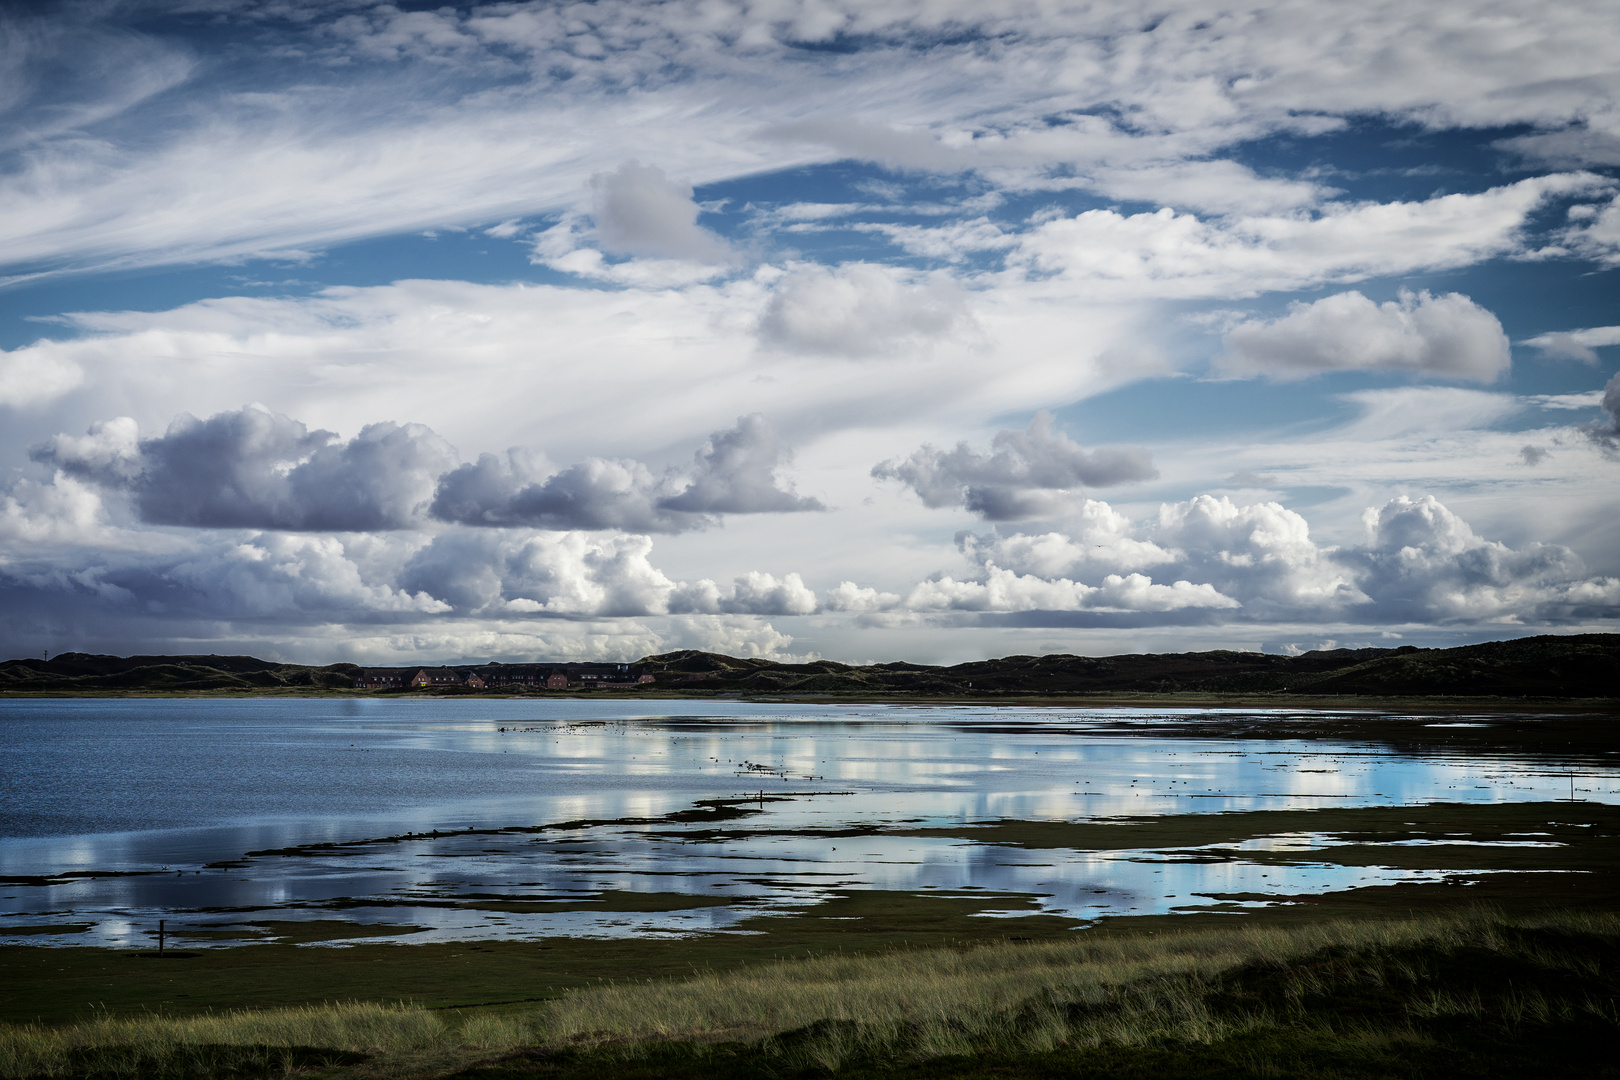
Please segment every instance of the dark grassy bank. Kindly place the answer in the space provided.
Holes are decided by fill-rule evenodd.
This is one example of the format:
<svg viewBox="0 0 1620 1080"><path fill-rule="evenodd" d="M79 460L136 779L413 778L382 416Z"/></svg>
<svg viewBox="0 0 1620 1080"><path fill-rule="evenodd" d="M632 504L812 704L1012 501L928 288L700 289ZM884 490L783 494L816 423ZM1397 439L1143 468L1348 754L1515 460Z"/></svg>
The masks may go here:
<svg viewBox="0 0 1620 1080"><path fill-rule="evenodd" d="M1620 951L1611 929L1576 921L1529 926L1483 920L1409 941L1348 941L1293 957L1256 957L1216 973L1131 979L1107 994L1051 993L1021 1001L988 1026L962 1025L942 1038L923 1023L865 1023L856 1019L823 1020L758 1041L711 1044L683 1041L585 1049L558 1047L515 1053L453 1074L460 1080L512 1080L529 1077L713 1078L826 1077L966 1078L987 1076L1153 1078L1269 1077L1599 1077L1620 1075L1612 1050L1620 1025L1614 1004Z"/></svg>
<svg viewBox="0 0 1620 1080"><path fill-rule="evenodd" d="M1233 651L1173 654L1015 656L945 667L897 663L857 666L828 661L794 664L689 651L646 657L635 665L655 675L655 683L634 689L635 694L787 696L868 699L940 699L1006 701L1073 696L1278 697L1325 700L1365 698L1613 699L1620 684L1620 634L1527 637L1448 649L1338 649L1292 657ZM236 656L140 656L123 658L67 652L49 660L21 659L0 663L0 693L351 693L357 666L348 664L309 667ZM556 696L556 691L502 687L502 695ZM441 694L473 693L460 687L426 691Z"/></svg>
<svg viewBox="0 0 1620 1080"><path fill-rule="evenodd" d="M496 1007L505 1002L552 998L608 980L667 980L700 971L736 972L787 958L871 955L917 950L1244 927L1296 930L1322 921L1399 919L1483 904L1514 918L1534 917L1549 909L1600 914L1620 911L1620 808L1588 801L1309 809L1123 818L1091 823L998 821L933 831L902 825L885 832L957 835L986 844L1077 850L1184 851L1203 860L1394 865L1434 871L1431 881L1284 898L1240 895L1187 897L1202 913L1108 919L1083 930L1084 919L1040 912L1039 898L984 890L940 892L833 891L796 913L755 915L730 932L683 937L412 944L369 944L366 935L409 932L410 926L362 926L339 921L253 923L249 935L227 915L175 913L170 920L172 957L87 947L11 946L0 948L0 1022L62 1024L96 1011L116 1017L156 1011L174 1015L250 1007L295 1007L333 1001L412 1001L431 1008ZM691 907L719 898L615 893L595 902L614 910L665 902ZM1325 843L1308 849L1257 851L1237 847L1250 839L1280 835L1318 835ZM262 943L212 948L194 947L246 935ZM723 821L701 839L724 842ZM342 948L299 947L322 942L345 942ZM57 934L52 944L70 943L71 934Z"/></svg>
<svg viewBox="0 0 1620 1080"><path fill-rule="evenodd" d="M181 1019L152 1013L121 1019L95 1014L67 1026L0 1026L0 1077L131 1077L269 1076L518 1078L523 1077L1214 1077L1496 1077L1617 1075L1612 1049L1620 1032L1620 917L1554 910L1527 915L1456 906L1434 914L1383 918L1126 925L1056 938L801 959L578 989L551 1000L461 1010L363 1003L223 1011Z"/></svg>

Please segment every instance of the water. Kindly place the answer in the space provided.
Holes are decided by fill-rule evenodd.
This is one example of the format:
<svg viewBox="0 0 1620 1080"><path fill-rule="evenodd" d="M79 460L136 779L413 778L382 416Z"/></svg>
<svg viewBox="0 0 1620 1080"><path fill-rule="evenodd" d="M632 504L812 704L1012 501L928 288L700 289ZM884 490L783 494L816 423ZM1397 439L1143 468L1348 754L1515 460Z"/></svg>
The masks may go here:
<svg viewBox="0 0 1620 1080"><path fill-rule="evenodd" d="M997 821L1087 821L1111 817L1449 802L1620 798L1620 786L1600 769L1501 756L1402 753L1370 744L1141 735L1139 725L1220 716L1216 711L941 708L603 700L341 699L0 701L0 942L142 946L159 917L197 944L235 940L263 921L339 920L389 928L399 941L746 930L751 916L800 910L850 889L983 896L987 917L1045 912L1083 918L1211 908L1221 893L1267 897L1440 877L1438 871L1325 862L1332 837L1288 834L1218 847L1084 851L1003 846L964 836L899 834ZM667 820L707 800L725 800L723 820ZM1137 728L1125 735L1111 725L1127 713ZM1286 863L1243 854L1289 851ZM1528 835L1508 843L1546 846Z"/></svg>

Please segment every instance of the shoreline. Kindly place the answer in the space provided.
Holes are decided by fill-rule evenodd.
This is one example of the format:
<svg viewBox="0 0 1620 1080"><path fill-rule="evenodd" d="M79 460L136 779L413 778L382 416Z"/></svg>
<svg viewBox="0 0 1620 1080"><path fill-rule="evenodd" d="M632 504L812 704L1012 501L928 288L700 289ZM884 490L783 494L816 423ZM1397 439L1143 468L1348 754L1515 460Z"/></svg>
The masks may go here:
<svg viewBox="0 0 1620 1080"><path fill-rule="evenodd" d="M248 691L239 689L159 690L27 690L0 688L0 699L191 699L214 700L274 698L399 701L403 700L540 701L706 701L763 704L850 705L885 705L931 707L989 706L1015 708L1244 709L1382 712L1405 710L1555 713L1576 712L1620 712L1620 697L1511 697L1507 696L1296 694L1118 691L1057 694L1047 692L959 695L747 693L743 692L682 690L624 692L613 690L536 693L505 693L434 690L408 692L291 687Z"/></svg>

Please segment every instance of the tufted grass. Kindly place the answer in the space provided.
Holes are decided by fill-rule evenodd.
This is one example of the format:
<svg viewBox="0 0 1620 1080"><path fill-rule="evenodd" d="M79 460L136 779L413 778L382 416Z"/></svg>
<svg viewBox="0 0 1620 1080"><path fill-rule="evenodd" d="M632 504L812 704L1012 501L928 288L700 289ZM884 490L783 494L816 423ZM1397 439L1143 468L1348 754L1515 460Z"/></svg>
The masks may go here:
<svg viewBox="0 0 1620 1080"><path fill-rule="evenodd" d="M559 1055L590 1074L613 1075L641 1057L679 1045L699 1057L721 1044L780 1075L825 1075L853 1069L965 1058L1008 1060L1059 1053L1234 1045L1285 1030L1364 1055L1436 1038L1433 1032L1483 1024L1504 1038L1558 1024L1620 1036L1611 958L1620 939L1620 914L1555 914L1512 918L1485 909L1415 918L1157 931L856 956L824 956L671 980L608 984L570 991L556 1000L500 1009L432 1010L410 1003L344 1003L185 1016L95 1016L69 1024L0 1026L0 1079L21 1080L50 1077L186 1078L301 1075L440 1076L480 1065L492 1077L519 1055Z"/></svg>

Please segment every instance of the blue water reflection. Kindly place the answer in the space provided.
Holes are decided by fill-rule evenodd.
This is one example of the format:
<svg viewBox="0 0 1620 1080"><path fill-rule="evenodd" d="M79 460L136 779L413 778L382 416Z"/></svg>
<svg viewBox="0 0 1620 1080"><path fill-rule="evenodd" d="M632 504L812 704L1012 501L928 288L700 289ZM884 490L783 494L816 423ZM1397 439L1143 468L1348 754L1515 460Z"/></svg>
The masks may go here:
<svg viewBox="0 0 1620 1080"><path fill-rule="evenodd" d="M1231 715L1231 711L783 705L733 702L601 700L38 700L0 704L0 941L140 945L157 918L225 933L258 920L336 919L410 927L400 941L552 935L675 934L731 928L755 914L799 910L841 889L994 894L986 914L1058 913L1079 918L1200 908L1213 892L1278 896L1439 877L1433 871L1336 865L1309 857L1322 838L1277 836L1223 849L1219 859L1159 851L1027 850L955 838L887 835L875 830L1007 820L1081 821L1127 815L1569 798L1615 802L1620 786L1602 768L1483 754L1403 753L1374 745L1122 734L1118 727ZM589 903L617 892L736 898L734 902L650 912L589 911ZM699 802L754 796L753 816L715 823L657 821ZM291 854L246 853L368 840L380 842ZM83 927L68 934L7 935L7 928ZM1293 852L1286 864L1242 857L1257 850ZM496 832L564 822L598 822L565 830Z"/></svg>

